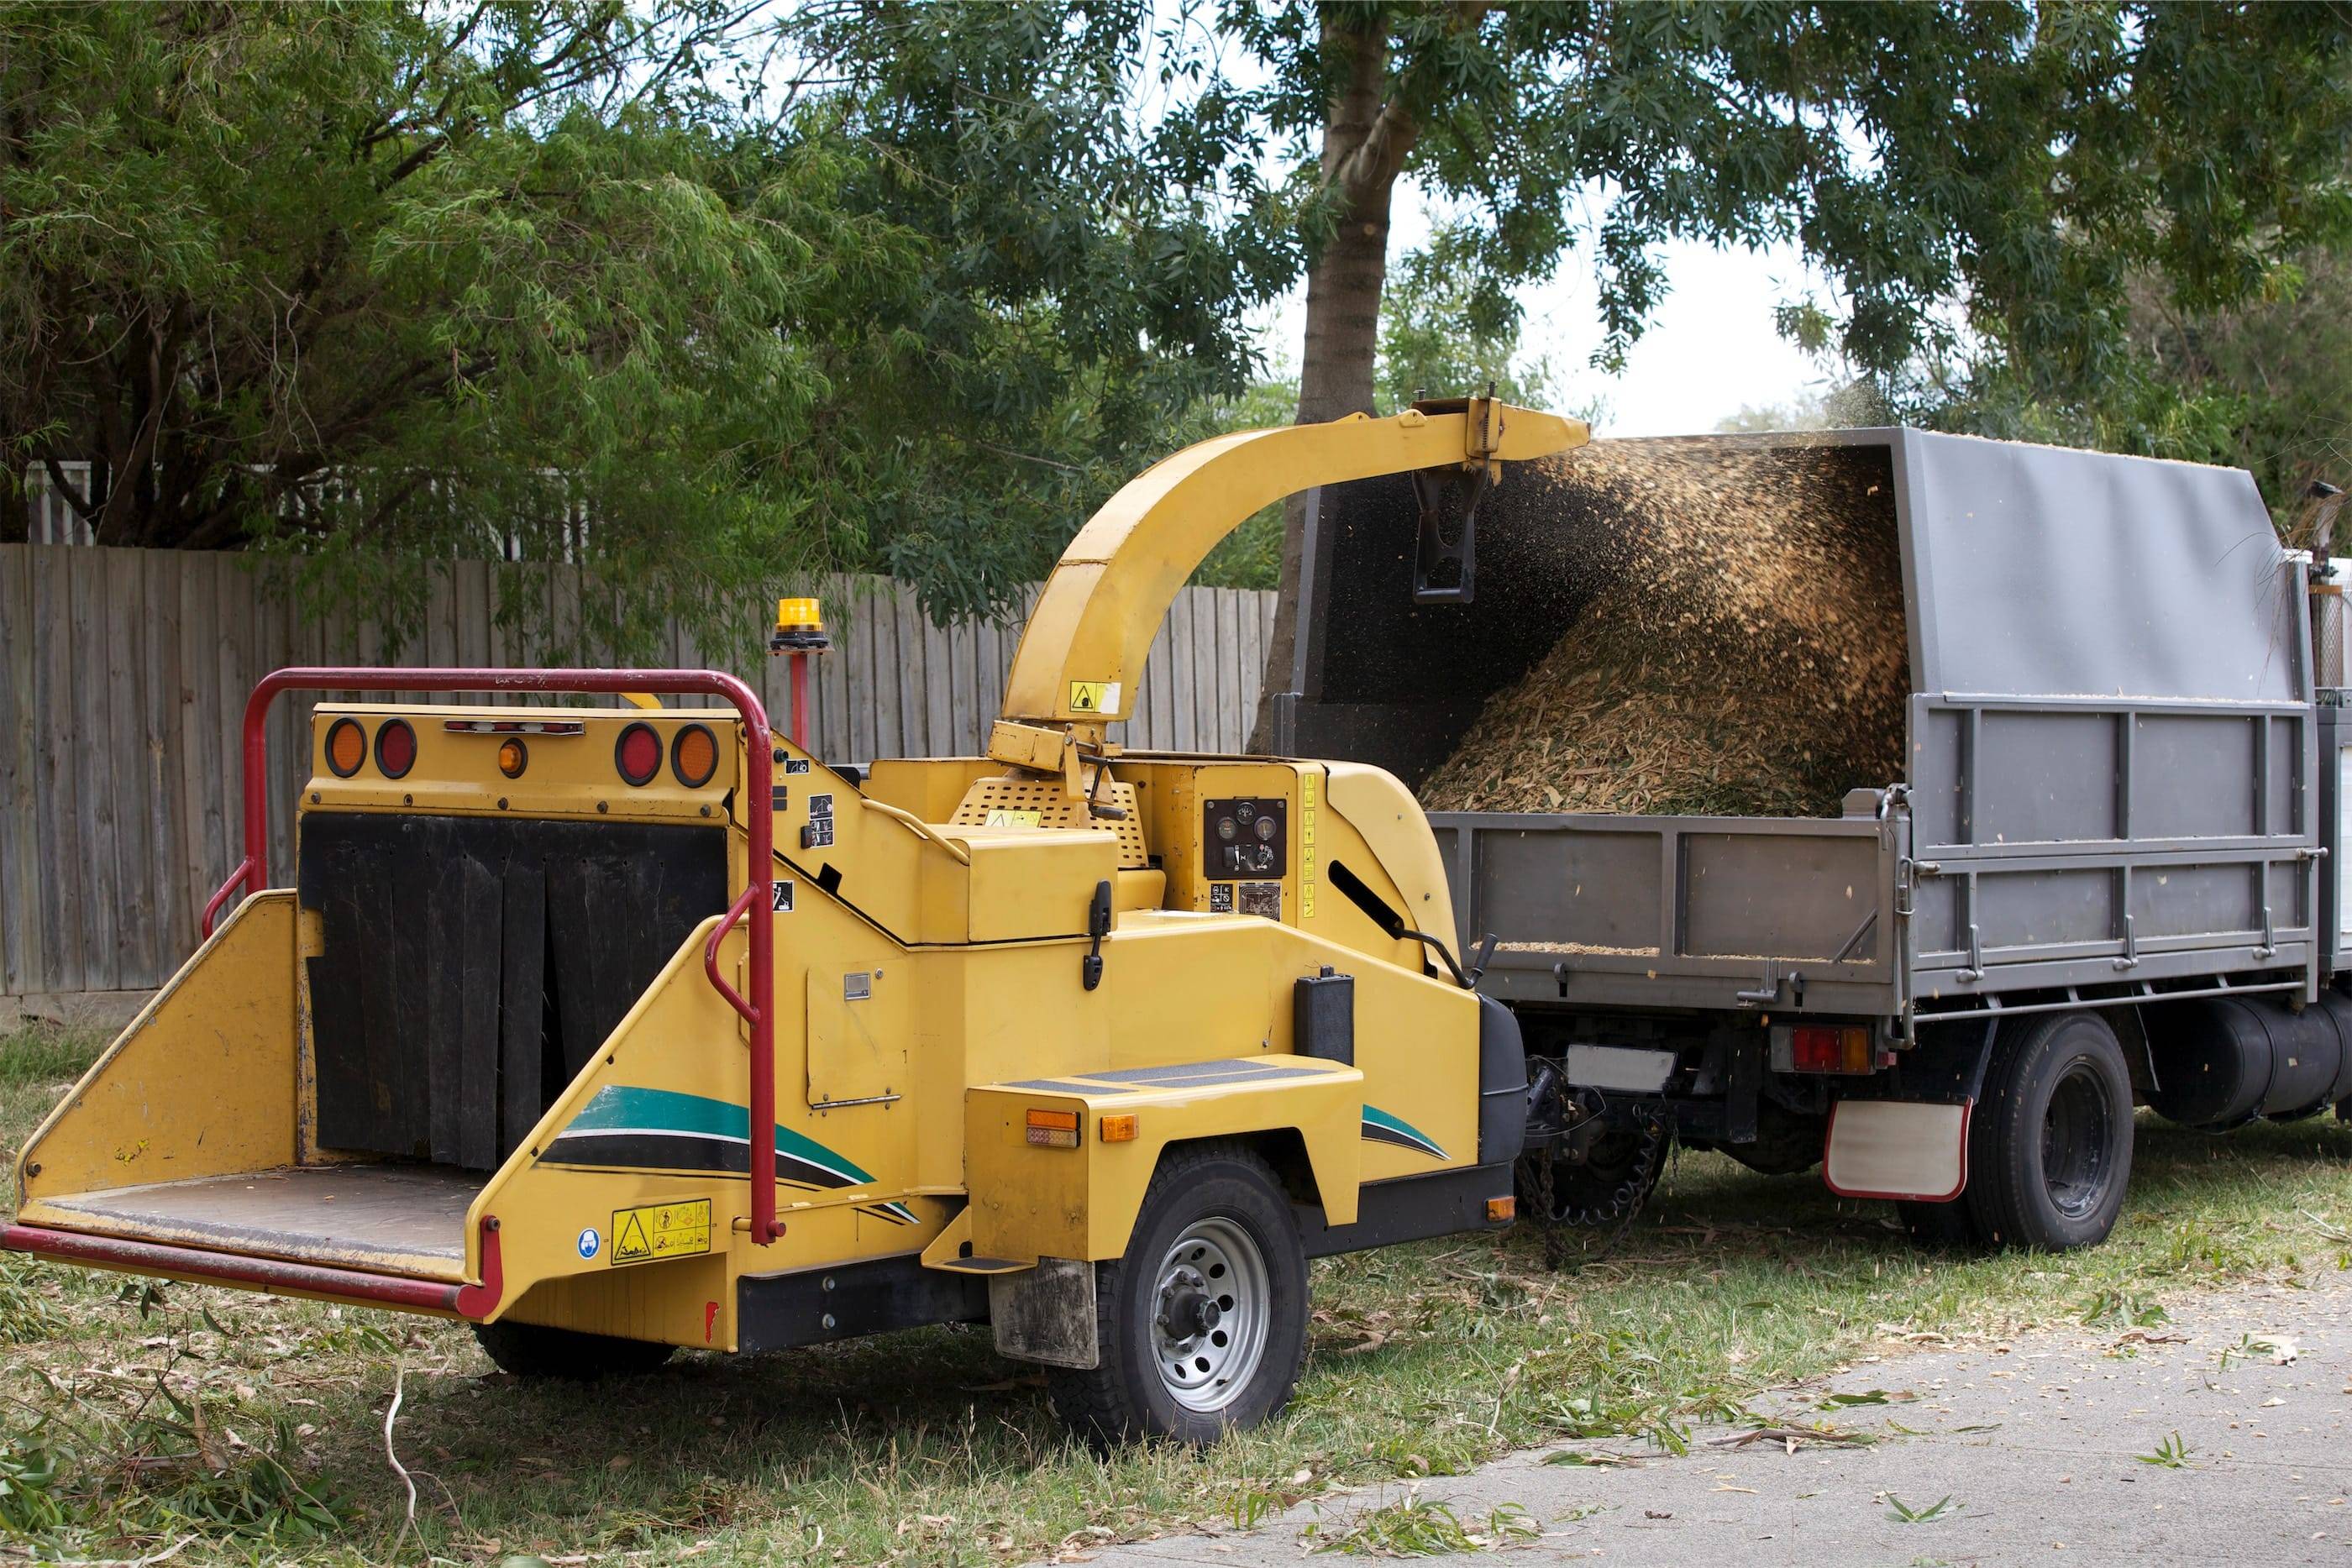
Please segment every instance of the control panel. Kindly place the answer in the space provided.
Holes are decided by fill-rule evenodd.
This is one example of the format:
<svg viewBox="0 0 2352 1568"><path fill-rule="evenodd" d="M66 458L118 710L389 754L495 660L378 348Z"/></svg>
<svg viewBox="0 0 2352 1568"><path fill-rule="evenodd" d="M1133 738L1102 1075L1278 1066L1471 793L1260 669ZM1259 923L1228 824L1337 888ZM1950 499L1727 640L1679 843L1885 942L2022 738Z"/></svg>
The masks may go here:
<svg viewBox="0 0 2352 1568"><path fill-rule="evenodd" d="M1281 797L1243 797L1203 800L1203 877L1210 882L1280 880L1286 875L1289 857L1288 801Z"/></svg>

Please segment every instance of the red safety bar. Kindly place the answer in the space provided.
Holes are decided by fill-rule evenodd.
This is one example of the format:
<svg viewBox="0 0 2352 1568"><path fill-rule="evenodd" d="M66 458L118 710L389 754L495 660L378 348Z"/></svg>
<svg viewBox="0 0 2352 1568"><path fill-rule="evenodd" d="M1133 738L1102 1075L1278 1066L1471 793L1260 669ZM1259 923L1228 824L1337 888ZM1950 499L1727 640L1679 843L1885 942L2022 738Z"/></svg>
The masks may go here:
<svg viewBox="0 0 2352 1568"><path fill-rule="evenodd" d="M189 1246L139 1241L16 1224L0 1230L0 1248L100 1266L380 1304L425 1312L446 1312L477 1322L487 1320L505 1292L498 1219L489 1216L481 1226L482 1283L476 1285L385 1276L344 1268L224 1254Z"/></svg>
<svg viewBox="0 0 2352 1568"><path fill-rule="evenodd" d="M288 690L385 692L494 691L612 695L628 693L715 695L730 701L742 719L751 773L742 783L751 873L744 890L706 946L706 968L714 985L751 1026L750 1126L766 1133L750 1138L751 1228L754 1241L764 1246L783 1234L776 1220L774 1113L772 900L756 894L772 884L774 862L771 789L773 739L761 701L744 682L711 670L308 667L281 669L263 678L248 698L244 719L244 856L205 907L205 934L209 937L214 915L240 885L249 894L268 886L268 816L265 720L274 697ZM748 915L750 925L750 998L741 996L717 976L716 947L727 930Z"/></svg>

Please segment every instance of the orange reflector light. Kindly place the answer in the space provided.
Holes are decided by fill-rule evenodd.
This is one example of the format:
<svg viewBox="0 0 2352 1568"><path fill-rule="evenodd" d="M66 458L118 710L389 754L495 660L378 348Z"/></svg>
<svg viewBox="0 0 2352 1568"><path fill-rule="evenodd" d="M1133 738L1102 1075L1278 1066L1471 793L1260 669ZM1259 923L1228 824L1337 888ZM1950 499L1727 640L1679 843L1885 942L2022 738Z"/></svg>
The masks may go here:
<svg viewBox="0 0 2352 1568"><path fill-rule="evenodd" d="M690 789L709 783L718 767L719 749L716 738L709 727L699 724L691 724L680 729L674 738L671 749L671 767L677 780Z"/></svg>
<svg viewBox="0 0 2352 1568"><path fill-rule="evenodd" d="M1491 1223L1502 1223L1513 1220L1516 1216L1516 1197L1506 1196L1488 1199L1486 1206L1486 1218Z"/></svg>
<svg viewBox="0 0 2352 1568"><path fill-rule="evenodd" d="M338 777L348 778L355 774L365 759L367 746L364 729L356 720L347 717L336 720L328 734L325 749L328 765Z"/></svg>
<svg viewBox="0 0 2352 1568"><path fill-rule="evenodd" d="M1790 1030L1790 1059L1793 1071L1831 1073L1864 1073L1872 1071L1870 1030L1864 1026L1801 1025Z"/></svg>
<svg viewBox="0 0 2352 1568"><path fill-rule="evenodd" d="M1106 1114L1100 1118L1098 1125L1099 1141L1106 1144L1135 1141L1138 1136L1138 1119L1136 1113Z"/></svg>
<svg viewBox="0 0 2352 1568"><path fill-rule="evenodd" d="M1033 1146L1076 1148L1079 1141L1079 1113L1075 1111L1031 1109L1026 1112L1026 1142Z"/></svg>
<svg viewBox="0 0 2352 1568"><path fill-rule="evenodd" d="M509 779L520 777L525 770L528 761L527 747L521 739L510 737L503 741L499 747L498 761L501 772Z"/></svg>

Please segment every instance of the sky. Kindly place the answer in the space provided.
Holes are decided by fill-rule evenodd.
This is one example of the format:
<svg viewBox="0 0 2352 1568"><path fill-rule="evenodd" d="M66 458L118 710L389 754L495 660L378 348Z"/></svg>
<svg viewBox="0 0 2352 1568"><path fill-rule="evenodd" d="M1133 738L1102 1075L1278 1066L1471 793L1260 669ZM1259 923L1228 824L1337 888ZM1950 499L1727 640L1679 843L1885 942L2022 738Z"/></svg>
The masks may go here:
<svg viewBox="0 0 2352 1568"><path fill-rule="evenodd" d="M1803 292L1811 275L1793 245L1751 253L1685 242L1662 246L1671 289L1618 376L1606 376L1588 362L1603 336L1589 264L1581 253L1569 256L1553 279L1518 291L1524 308L1522 358L1549 358L1556 401L1562 412L1580 412L1599 401L1595 434L1626 436L1702 434L1743 408L1789 403L1801 392L1821 388L1825 373L1810 357L1778 335L1772 322L1773 307ZM1260 327L1269 367L1295 373L1304 336L1304 282L1265 314ZM1419 192L1400 183L1391 225L1391 265L1427 239L1430 230L1429 211Z"/></svg>

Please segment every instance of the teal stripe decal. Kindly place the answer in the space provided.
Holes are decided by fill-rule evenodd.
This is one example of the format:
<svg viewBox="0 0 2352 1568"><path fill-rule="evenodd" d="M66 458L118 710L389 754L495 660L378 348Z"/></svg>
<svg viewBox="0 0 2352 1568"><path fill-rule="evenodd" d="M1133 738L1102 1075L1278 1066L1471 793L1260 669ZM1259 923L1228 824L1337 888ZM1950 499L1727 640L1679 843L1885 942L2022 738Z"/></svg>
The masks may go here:
<svg viewBox="0 0 2352 1568"><path fill-rule="evenodd" d="M606 1085L600 1090L564 1129L565 1134L629 1130L725 1139L749 1144L749 1112L745 1106L707 1097L640 1087ZM835 1151L780 1124L774 1128L775 1148L779 1155L838 1173L848 1186L868 1185L877 1178Z"/></svg>
<svg viewBox="0 0 2352 1568"><path fill-rule="evenodd" d="M1367 1103L1362 1109L1363 1135L1369 1139L1415 1148L1440 1159L1447 1158L1443 1147L1403 1120Z"/></svg>

